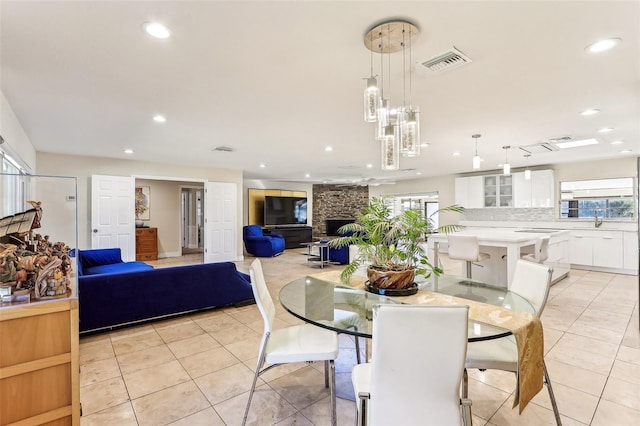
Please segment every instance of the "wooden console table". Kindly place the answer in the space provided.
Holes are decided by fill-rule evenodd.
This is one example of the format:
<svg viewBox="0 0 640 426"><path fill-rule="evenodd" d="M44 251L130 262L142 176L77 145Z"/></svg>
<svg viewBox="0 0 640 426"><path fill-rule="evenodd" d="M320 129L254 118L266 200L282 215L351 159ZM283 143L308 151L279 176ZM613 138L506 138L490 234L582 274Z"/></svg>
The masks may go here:
<svg viewBox="0 0 640 426"><path fill-rule="evenodd" d="M0 425L16 424L25 425L53 424L58 425L80 425L79 376L78 300L74 298L63 298L50 302L36 303L0 308Z"/></svg>

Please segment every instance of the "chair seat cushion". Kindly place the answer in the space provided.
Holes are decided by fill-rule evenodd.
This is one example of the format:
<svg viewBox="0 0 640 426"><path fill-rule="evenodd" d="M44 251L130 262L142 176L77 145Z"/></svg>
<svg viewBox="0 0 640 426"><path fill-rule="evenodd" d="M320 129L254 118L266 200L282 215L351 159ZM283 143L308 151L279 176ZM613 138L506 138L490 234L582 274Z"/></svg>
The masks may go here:
<svg viewBox="0 0 640 426"><path fill-rule="evenodd" d="M371 393L371 363L364 363L355 365L352 370L352 382L356 398L358 398L358 394L362 392Z"/></svg>
<svg viewBox="0 0 640 426"><path fill-rule="evenodd" d="M515 339L512 335L504 338L469 343L467 349L466 368L489 369L494 369L506 371L516 372L518 364L518 354Z"/></svg>
<svg viewBox="0 0 640 426"><path fill-rule="evenodd" d="M299 325L272 330L267 346L265 363L270 364L276 364L311 361L319 361L336 360L338 353L338 340L337 333L311 324Z"/></svg>

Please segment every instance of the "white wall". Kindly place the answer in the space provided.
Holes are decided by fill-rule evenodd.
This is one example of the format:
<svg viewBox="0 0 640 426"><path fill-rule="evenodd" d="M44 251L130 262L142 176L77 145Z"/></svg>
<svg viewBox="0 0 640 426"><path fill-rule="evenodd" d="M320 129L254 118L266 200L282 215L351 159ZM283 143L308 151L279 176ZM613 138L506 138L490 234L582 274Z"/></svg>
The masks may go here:
<svg viewBox="0 0 640 426"><path fill-rule="evenodd" d="M106 175L152 177L156 180L163 177L170 181L192 181L203 180L233 183L237 185L239 196L242 188L242 170L189 167L176 165L152 163L141 161L67 155L37 152L38 174L57 176L76 176L78 183L78 245L81 250L91 247L91 175L98 174ZM243 245L240 221L238 221L237 244L238 249L237 253L238 259L243 256ZM238 203L237 210L238 217L244 217L242 203Z"/></svg>
<svg viewBox="0 0 640 426"><path fill-rule="evenodd" d="M5 142L0 147L4 151L15 160L20 163L27 173L36 174L36 151L17 118L12 108L0 90L0 134L3 138Z"/></svg>

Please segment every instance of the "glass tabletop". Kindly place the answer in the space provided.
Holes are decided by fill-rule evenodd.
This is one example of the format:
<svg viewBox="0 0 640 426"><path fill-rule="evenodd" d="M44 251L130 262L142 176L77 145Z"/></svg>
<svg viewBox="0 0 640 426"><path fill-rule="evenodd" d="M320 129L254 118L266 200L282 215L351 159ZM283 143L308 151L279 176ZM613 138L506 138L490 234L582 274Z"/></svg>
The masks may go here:
<svg viewBox="0 0 640 426"><path fill-rule="evenodd" d="M281 290L279 296L282 306L293 315L309 323L339 332L368 338L372 338L372 311L375 304L403 304L402 297L382 296L359 289L355 289L334 283L307 276L288 283ZM441 275L418 283L420 291L430 291L502 307L506 309L535 313L533 306L523 297L502 287L493 286L480 282L447 275ZM509 330L470 319L468 331L469 341L487 340L506 336L512 333Z"/></svg>

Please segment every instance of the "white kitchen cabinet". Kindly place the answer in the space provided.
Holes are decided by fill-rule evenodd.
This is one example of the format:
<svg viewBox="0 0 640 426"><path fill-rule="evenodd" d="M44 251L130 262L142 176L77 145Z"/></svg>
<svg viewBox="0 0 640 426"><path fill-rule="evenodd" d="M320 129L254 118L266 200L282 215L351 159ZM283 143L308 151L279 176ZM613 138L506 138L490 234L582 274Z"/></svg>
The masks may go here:
<svg viewBox="0 0 640 426"><path fill-rule="evenodd" d="M570 253L569 258L571 264L609 268L622 269L624 265L623 246L623 233L619 231L594 231L576 230L571 232L570 243Z"/></svg>
<svg viewBox="0 0 640 426"><path fill-rule="evenodd" d="M466 208L483 208L483 176L472 176L470 177L459 177L455 179L455 203L461 205Z"/></svg>
<svg viewBox="0 0 640 426"><path fill-rule="evenodd" d="M623 250L624 254L623 259L623 268L626 270L630 270L638 272L638 261L639 263L638 255L639 251L638 244L638 236L637 232L623 232Z"/></svg>
<svg viewBox="0 0 640 426"><path fill-rule="evenodd" d="M524 172L513 173L513 184L514 206L520 208L543 207L553 207L554 197L554 189L553 170L539 170L531 172L531 179L526 180L524 176Z"/></svg>
<svg viewBox="0 0 640 426"><path fill-rule="evenodd" d="M569 260L571 264L593 266L593 244L592 237L580 234L576 235L573 231L569 241Z"/></svg>
<svg viewBox="0 0 640 426"><path fill-rule="evenodd" d="M554 207L554 181L553 170L540 170L536 171L532 171L530 182L531 184L531 207Z"/></svg>
<svg viewBox="0 0 640 426"><path fill-rule="evenodd" d="M491 175L487 176L484 176L483 184L484 190L484 207L513 207L513 177L510 175L506 176L502 175Z"/></svg>

